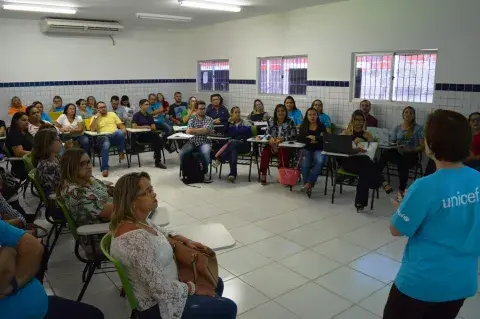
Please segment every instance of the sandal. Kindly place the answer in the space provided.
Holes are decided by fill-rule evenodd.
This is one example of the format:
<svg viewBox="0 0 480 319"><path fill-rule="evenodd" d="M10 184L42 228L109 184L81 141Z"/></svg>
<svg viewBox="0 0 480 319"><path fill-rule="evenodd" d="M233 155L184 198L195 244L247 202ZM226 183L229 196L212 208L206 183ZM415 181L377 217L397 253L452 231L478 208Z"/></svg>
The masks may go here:
<svg viewBox="0 0 480 319"><path fill-rule="evenodd" d="M265 185L263 186L267 185L267 178L266 174L262 174L261 177L261 185Z"/></svg>
<svg viewBox="0 0 480 319"><path fill-rule="evenodd" d="M384 184L383 186L383 190L384 190L386 194L391 194L393 192L393 188L388 184Z"/></svg>
<svg viewBox="0 0 480 319"><path fill-rule="evenodd" d="M308 183L304 185L306 186L305 187L306 193L309 199L310 198L311 198L313 186L309 183Z"/></svg>

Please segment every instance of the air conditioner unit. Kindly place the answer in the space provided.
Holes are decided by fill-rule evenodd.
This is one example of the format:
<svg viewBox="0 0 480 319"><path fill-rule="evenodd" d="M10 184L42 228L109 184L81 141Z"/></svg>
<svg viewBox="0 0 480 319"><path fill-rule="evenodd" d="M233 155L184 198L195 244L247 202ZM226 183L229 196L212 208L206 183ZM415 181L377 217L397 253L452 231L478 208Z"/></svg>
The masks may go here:
<svg viewBox="0 0 480 319"><path fill-rule="evenodd" d="M47 18L42 20L40 25L42 33L69 33L100 35L114 35L123 30L125 28L117 22L113 21L105 21L83 20L55 19L56 18Z"/></svg>

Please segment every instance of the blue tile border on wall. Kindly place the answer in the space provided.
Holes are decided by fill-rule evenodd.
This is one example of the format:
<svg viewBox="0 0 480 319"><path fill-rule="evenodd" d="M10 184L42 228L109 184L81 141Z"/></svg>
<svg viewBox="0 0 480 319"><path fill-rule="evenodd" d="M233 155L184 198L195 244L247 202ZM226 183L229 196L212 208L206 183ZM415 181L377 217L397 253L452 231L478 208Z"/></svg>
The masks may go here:
<svg viewBox="0 0 480 319"><path fill-rule="evenodd" d="M480 92L480 84L461 84L441 83L436 83L435 90L444 91L466 92Z"/></svg>
<svg viewBox="0 0 480 319"><path fill-rule="evenodd" d="M230 79L229 82L229 84L239 84L254 85L256 84L256 80L244 80Z"/></svg>

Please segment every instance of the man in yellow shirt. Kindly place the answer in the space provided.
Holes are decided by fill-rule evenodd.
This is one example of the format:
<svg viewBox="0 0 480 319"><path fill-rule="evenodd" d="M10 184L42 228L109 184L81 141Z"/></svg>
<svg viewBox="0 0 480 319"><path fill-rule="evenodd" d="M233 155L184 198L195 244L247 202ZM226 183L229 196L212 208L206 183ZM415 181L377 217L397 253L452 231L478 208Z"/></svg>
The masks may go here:
<svg viewBox="0 0 480 319"><path fill-rule="evenodd" d="M103 102L98 102L97 107L98 113L94 116L90 125L90 130L100 133L109 133L106 135L102 135L97 138L97 143L101 150L101 156L102 160L101 165L102 175L107 178L108 175L108 169L109 151L111 144L115 145L119 153L120 160L125 158L125 137L127 133L124 125L114 112L107 112L107 105Z"/></svg>

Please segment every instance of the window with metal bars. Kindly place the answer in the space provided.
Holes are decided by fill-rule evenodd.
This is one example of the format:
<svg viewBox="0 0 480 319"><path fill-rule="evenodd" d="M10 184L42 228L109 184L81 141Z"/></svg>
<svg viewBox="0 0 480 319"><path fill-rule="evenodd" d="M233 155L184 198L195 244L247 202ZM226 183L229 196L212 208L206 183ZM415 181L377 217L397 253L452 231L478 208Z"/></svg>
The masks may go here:
<svg viewBox="0 0 480 319"><path fill-rule="evenodd" d="M259 58L259 88L260 94L271 94L294 95L306 95L308 58L307 56L296 56L292 57L271 57Z"/></svg>
<svg viewBox="0 0 480 319"><path fill-rule="evenodd" d="M369 53L354 53L353 58L353 98L358 99L381 100L405 102L432 103L435 87L435 75L437 59L437 50L423 50L422 51Z"/></svg>
<svg viewBox="0 0 480 319"><path fill-rule="evenodd" d="M210 61L198 61L198 76L197 80L198 86L198 90L200 91L229 92L229 60L212 60Z"/></svg>

